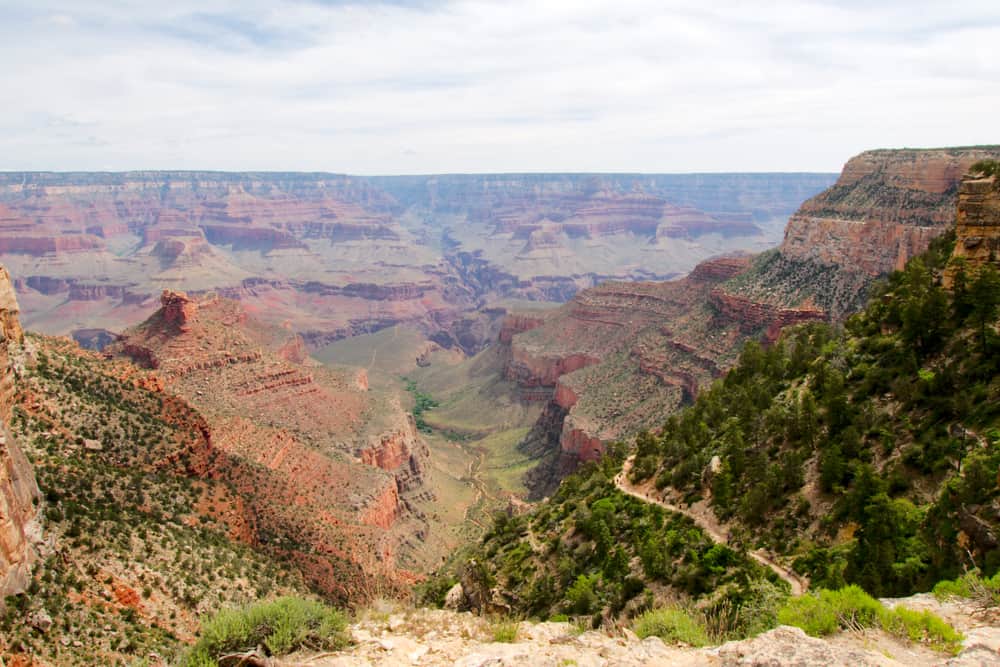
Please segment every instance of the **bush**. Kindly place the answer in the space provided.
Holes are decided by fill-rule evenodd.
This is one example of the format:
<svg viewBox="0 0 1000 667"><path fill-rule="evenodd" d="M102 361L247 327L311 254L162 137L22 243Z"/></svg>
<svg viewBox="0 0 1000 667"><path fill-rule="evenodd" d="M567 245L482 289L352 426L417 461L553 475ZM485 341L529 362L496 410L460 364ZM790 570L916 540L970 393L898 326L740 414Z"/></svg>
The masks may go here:
<svg viewBox="0 0 1000 667"><path fill-rule="evenodd" d="M492 621L490 627L491 638L493 642L511 643L515 642L517 638L519 624L517 620L506 618L499 618Z"/></svg>
<svg viewBox="0 0 1000 667"><path fill-rule="evenodd" d="M883 608L881 604L857 586L849 586L836 591L823 590L815 595L806 595L791 599L778 612L778 620L780 624L800 627L808 634L814 636L824 636L832 634L842 629L856 629L873 627L877 624L879 613Z"/></svg>
<svg viewBox="0 0 1000 667"><path fill-rule="evenodd" d="M709 642L708 634L702 622L690 613L678 608L663 608L648 611L637 618L634 625L634 630L639 637L644 639L651 636L656 636L667 642L682 643L692 646L706 646Z"/></svg>
<svg viewBox="0 0 1000 667"><path fill-rule="evenodd" d="M918 612L902 607L891 610L856 586L848 586L837 591L825 590L791 599L778 612L778 623L799 627L811 636L823 636L832 634L840 630L858 630L868 628L880 628L894 635L930 645L936 649L955 653L959 650L962 636L942 619L928 611Z"/></svg>
<svg viewBox="0 0 1000 667"><path fill-rule="evenodd" d="M904 607L898 607L883 617L884 628L887 632L910 639L911 641L925 643L938 650L957 653L961 646L962 635L942 619L929 611L918 612Z"/></svg>
<svg viewBox="0 0 1000 667"><path fill-rule="evenodd" d="M1000 606L1000 572L991 578L985 578L981 576L978 570L974 570L955 580L946 580L938 582L933 589L935 597L942 600L952 597L966 598L972 600L974 604L984 610Z"/></svg>
<svg viewBox="0 0 1000 667"><path fill-rule="evenodd" d="M287 654L300 649L327 650L342 648L349 643L345 632L346 618L342 613L319 602L284 596L269 602L260 602L238 609L223 609L202 624L200 638L182 664L192 667L215 666L220 655L250 651L260 646L270 656Z"/></svg>

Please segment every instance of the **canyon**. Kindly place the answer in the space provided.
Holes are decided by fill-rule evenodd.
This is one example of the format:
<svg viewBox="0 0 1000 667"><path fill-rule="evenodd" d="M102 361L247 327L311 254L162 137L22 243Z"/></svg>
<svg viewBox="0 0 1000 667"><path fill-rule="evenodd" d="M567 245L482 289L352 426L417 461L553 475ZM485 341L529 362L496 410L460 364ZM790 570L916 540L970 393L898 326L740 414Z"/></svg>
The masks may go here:
<svg viewBox="0 0 1000 667"><path fill-rule="evenodd" d="M599 459L609 443L647 429L658 429L669 416L732 366L746 341L775 341L782 327L802 322L838 320L864 302L869 287L919 252L951 226L958 205L962 252L989 253L989 214L995 207L993 179L961 179L976 161L1000 158L1000 147L869 151L849 160L835 185L805 202L789 219L782 245L758 255L730 255L701 262L686 278L665 282L611 282L578 292L568 304L540 314L510 315L498 343L505 351L504 377L516 384L527 400L544 403L545 408L521 448L544 460L530 475L535 496L549 494L561 478L582 462Z"/></svg>
<svg viewBox="0 0 1000 667"><path fill-rule="evenodd" d="M310 590L345 603L406 590L484 531L496 509L516 517L528 499L545 497L579 464L600 460L612 443L656 428L732 367L746 343L773 343L786 325L841 319L873 284L944 232L958 207L957 255L974 267L995 259L998 201L995 176L962 177L979 159L1000 157L1000 148L868 152L850 160L835 185L808 200L790 217L782 246L758 254L789 191L815 181L777 176L475 176L371 178L289 175L174 174L97 175L33 175L0 196L0 249L19 271L0 275L0 331L4 338L0 405L6 428L0 456L0 583L7 594L26 590L33 564L51 574L61 558L94 557L62 514L66 499L53 484L64 467L98 464L111 489L126 488L116 475L136 475L130 489L178 475L189 506L164 512L183 493L136 494L136 513L212 535L210 543L282 564L281 590ZM199 614L225 601L221 595L157 588L156 580L91 563L84 594L71 601L83 615L94 595L111 595L109 609L142 609L142 622L190 638ZM69 339L23 334L14 286L24 293L32 321L100 351L81 350ZM56 553L42 541L40 507L53 530ZM97 631L113 655L116 625ZM44 501L20 442L38 466ZM92 502L107 502L117 491L93 489ZM138 406L142 417L106 417Z"/></svg>
<svg viewBox="0 0 1000 667"><path fill-rule="evenodd" d="M251 317L241 303L217 296L196 299L182 292L163 291L160 309L142 324L126 331L104 351L107 356L127 358L140 367L151 369L167 391L189 403L202 417L214 458L206 474L228 481L252 511L258 532L291 551L308 578L332 595L348 596L343 577L331 576L330 566L348 567L347 578L378 574L392 580L407 581L428 565L420 537L428 532L422 507L435 497L423 479L429 451L418 437L412 416L403 409L396 394L369 388L365 371L357 368L324 366L308 357L301 337Z"/></svg>
<svg viewBox="0 0 1000 667"><path fill-rule="evenodd" d="M417 326L427 336L471 354L490 341L460 326L469 312L502 308L503 299L565 301L579 290L606 280L662 279L686 274L699 260L731 249L760 250L776 243L785 219L801 201L833 182L830 174L583 175L569 174L471 175L368 178L314 173L134 172L124 173L10 173L0 174L0 258L15 278L27 328L60 336L77 332L77 340L96 345L155 312L162 289L185 291L195 296L212 294L240 300L254 316L275 323L289 322L310 348L317 349L331 341L401 323Z"/></svg>

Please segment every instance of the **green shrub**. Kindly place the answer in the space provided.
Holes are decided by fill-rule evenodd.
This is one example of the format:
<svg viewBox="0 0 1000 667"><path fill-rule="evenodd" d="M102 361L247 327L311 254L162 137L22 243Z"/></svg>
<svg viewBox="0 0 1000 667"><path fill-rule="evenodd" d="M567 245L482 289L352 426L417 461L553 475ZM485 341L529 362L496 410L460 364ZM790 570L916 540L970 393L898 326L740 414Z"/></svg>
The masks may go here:
<svg viewBox="0 0 1000 667"><path fill-rule="evenodd" d="M883 619L884 629L889 632L898 636L903 636L914 642L927 643L938 650L957 653L961 646L962 635L938 616L926 610L919 612L903 607L898 608L885 614Z"/></svg>
<svg viewBox="0 0 1000 667"><path fill-rule="evenodd" d="M259 646L269 655L284 655L300 649L327 650L342 648L349 642L345 633L346 617L340 612L318 602L289 597L284 597L267 602L260 602L238 609L223 609L202 624L200 638L186 658L184 664L189 667L215 666L220 655L252 650Z"/></svg>
<svg viewBox="0 0 1000 667"><path fill-rule="evenodd" d="M955 597L964 598L971 597L971 591L970 582L967 575L954 580L944 580L939 582L934 586L933 591L934 596L939 600L944 600Z"/></svg>
<svg viewBox="0 0 1000 667"><path fill-rule="evenodd" d="M655 636L660 638L667 642L682 643L692 646L703 646L709 644L709 637L703 623L696 617L684 610L677 608L662 608L645 612L635 620L634 630L640 638Z"/></svg>
<svg viewBox="0 0 1000 667"><path fill-rule="evenodd" d="M518 621L508 618L499 618L492 621L490 627L490 632L493 642L511 643L515 642L517 638L519 625Z"/></svg>
<svg viewBox="0 0 1000 667"><path fill-rule="evenodd" d="M837 591L825 590L791 599L778 612L778 623L799 627L812 636L826 636L841 630L856 630L868 628L880 628L894 635L927 644L939 650L958 652L962 635L937 616L928 611L918 612L902 607L891 610L856 586L848 586Z"/></svg>
<svg viewBox="0 0 1000 667"><path fill-rule="evenodd" d="M934 596L941 600L951 597L958 597L972 599L980 606L986 608L1000 606L1000 572L991 578L983 578L977 569L967 573L958 579L941 581L936 584L933 590Z"/></svg>

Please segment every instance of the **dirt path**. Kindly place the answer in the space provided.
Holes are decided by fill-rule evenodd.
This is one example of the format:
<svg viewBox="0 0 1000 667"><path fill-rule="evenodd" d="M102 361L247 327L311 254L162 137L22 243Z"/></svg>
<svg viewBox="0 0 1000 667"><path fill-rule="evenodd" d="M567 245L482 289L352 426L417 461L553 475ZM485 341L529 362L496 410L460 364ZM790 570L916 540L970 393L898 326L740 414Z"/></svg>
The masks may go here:
<svg viewBox="0 0 1000 667"><path fill-rule="evenodd" d="M460 449L470 456L470 460L467 475L473 486L476 494L474 500L465 510L465 519L482 528L487 528L484 524L471 515L474 511L480 511L491 498L489 493L488 486L482 475L482 470L486 457L486 452L480 447L468 447L460 443L456 443Z"/></svg>
<svg viewBox="0 0 1000 667"><path fill-rule="evenodd" d="M728 546L728 529L720 522L705 501L701 501L688 508L683 508L654 496L648 485L636 486L629 481L628 476L634 461L634 456L627 458L622 470L614 479L615 486L624 493L645 502L656 504L669 510L687 516L717 543ZM762 550L748 552L749 556L762 565L769 568L790 585L793 595L802 595L808 588L809 583L807 579L782 566L773 560Z"/></svg>

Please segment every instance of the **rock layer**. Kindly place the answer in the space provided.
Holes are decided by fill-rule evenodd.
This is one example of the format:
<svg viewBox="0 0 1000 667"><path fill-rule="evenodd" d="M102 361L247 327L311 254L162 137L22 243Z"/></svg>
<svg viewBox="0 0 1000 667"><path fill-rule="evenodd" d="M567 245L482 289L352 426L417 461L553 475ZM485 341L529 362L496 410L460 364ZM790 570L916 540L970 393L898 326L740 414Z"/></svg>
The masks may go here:
<svg viewBox="0 0 1000 667"><path fill-rule="evenodd" d="M143 324L127 332L107 350L155 370L169 389L191 403L204 416L212 447L218 455L210 474L230 481L252 509L262 533L305 547L292 555L320 587L336 595L350 594L344 572L330 577L330 568L342 561L352 562L364 573L378 573L390 581L409 576L396 565L412 535L426 532L425 521L411 507L411 498L427 496L423 475L428 451L418 437L412 418L403 411L396 397L368 389L365 375L357 369L331 369L309 360L298 337L254 319L240 303L217 297L198 298L166 290L161 297L161 309Z"/></svg>
<svg viewBox="0 0 1000 667"><path fill-rule="evenodd" d="M989 263L1000 266L1000 178L993 176L984 177L980 174L973 174L963 179L960 186L956 227L956 241L952 263L946 271L944 277L944 284L949 287L953 286L955 271L958 266L964 266L966 271L973 274L982 266Z"/></svg>
<svg viewBox="0 0 1000 667"><path fill-rule="evenodd" d="M735 247L759 247L775 239L772 220L831 182L826 174L717 175L674 177L603 175L528 175L367 178L311 173L132 172L112 174L0 173L0 255L22 282L22 301L28 326L46 333L67 334L80 328L119 331L155 312L162 289L204 295L213 292L244 301L257 315L278 323L289 321L310 346L402 322L416 324L438 343L475 353L491 339L464 315L483 305L509 297L563 301L604 279L663 278L680 274L710 254Z"/></svg>
<svg viewBox="0 0 1000 667"><path fill-rule="evenodd" d="M960 178L975 161L1000 158L1000 147L967 148L882 150L865 152L849 160L835 185L804 203L788 222L783 243L775 253L760 258L753 269L725 289L745 298L782 307L820 308L831 318L840 318L863 305L869 285L876 279L902 267L909 258L924 251L931 240L948 230L954 222Z"/></svg>
<svg viewBox="0 0 1000 667"><path fill-rule="evenodd" d="M530 400L551 401L523 446L528 452L551 454L551 462L532 473L536 493L543 494L579 461L600 457L605 443L634 434L642 428L659 428L665 418L733 364L743 343L752 338L773 342L786 325L842 317L865 300L868 285L899 266L949 227L959 203L959 253L988 257L996 231L997 192L993 180L978 178L959 183L962 174L976 161L1000 155L1000 147L927 150L871 151L850 159L836 185L805 202L789 221L782 246L757 256L732 256L700 263L686 279L665 283L610 283L578 293L571 302L538 322L510 318L499 343L509 346L506 378L516 381Z"/></svg>
<svg viewBox="0 0 1000 667"><path fill-rule="evenodd" d="M23 334L18 317L19 310L11 279L5 268L0 267L0 421L0 535L0 607L7 596L23 592L29 584L31 568L37 557L37 545L41 535L39 519L40 495L32 467L10 434L8 424L12 413L16 376L13 357L23 343Z"/></svg>

